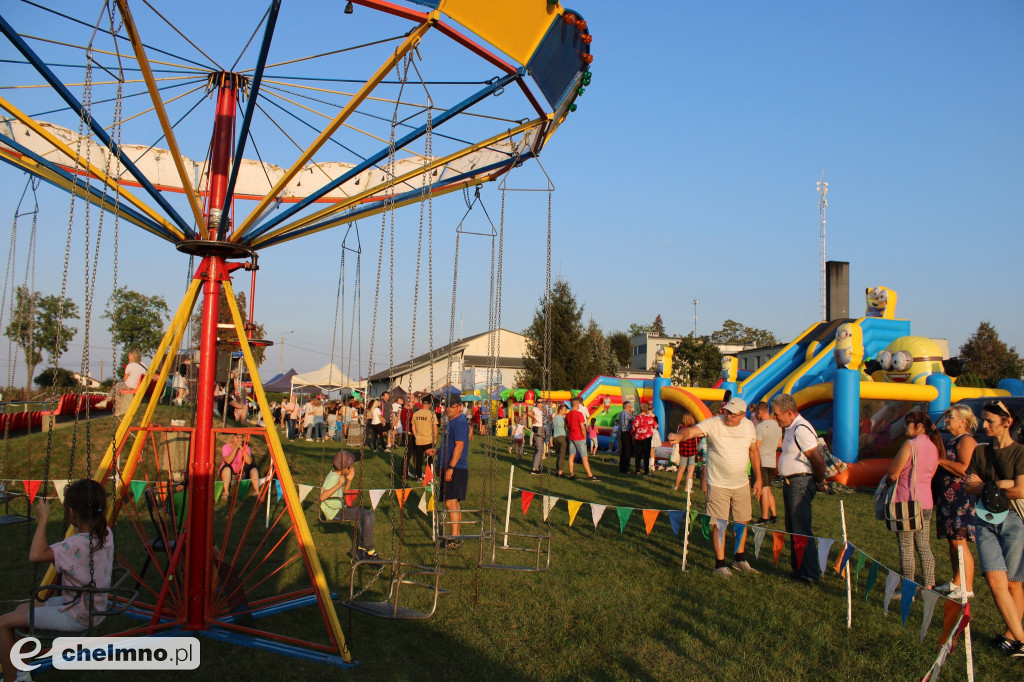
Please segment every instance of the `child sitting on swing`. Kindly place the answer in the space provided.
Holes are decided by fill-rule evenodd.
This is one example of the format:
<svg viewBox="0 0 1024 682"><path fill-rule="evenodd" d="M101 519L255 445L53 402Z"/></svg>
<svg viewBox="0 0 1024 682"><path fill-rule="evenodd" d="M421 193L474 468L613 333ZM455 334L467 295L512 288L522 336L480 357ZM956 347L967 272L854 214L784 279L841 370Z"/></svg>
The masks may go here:
<svg viewBox="0 0 1024 682"><path fill-rule="evenodd" d="M106 516L107 505L106 492L99 483L91 479L81 479L68 486L64 498L65 517L76 533L51 545L47 544L46 527L49 517L49 502L42 496L36 504L37 526L29 551L29 561L39 564L53 564L60 577L61 584L69 588L43 602L36 602L33 621L35 629L77 633L87 630L90 625L90 599L83 593L69 589L78 586L93 586L105 588L110 586L114 555L113 538L107 527ZM0 617L0 660L5 680L32 680L27 671L17 671L13 666L10 655L15 642L15 628L29 628L29 603L19 605L13 612ZM93 596L92 610L105 609L108 595L99 592ZM103 619L96 616L91 625L95 625Z"/></svg>

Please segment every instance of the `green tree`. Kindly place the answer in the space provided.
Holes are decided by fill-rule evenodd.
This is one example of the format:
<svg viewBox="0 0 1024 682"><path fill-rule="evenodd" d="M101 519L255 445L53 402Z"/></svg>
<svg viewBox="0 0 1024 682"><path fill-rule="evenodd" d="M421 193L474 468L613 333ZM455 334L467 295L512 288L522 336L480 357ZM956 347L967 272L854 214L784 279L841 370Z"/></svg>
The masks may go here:
<svg viewBox="0 0 1024 682"><path fill-rule="evenodd" d="M221 291L218 315L218 323L232 325L231 328L218 328L218 341L232 341L237 339L230 310L228 306L226 293L223 288ZM193 347L197 349L200 347L202 322L201 315L201 299L191 319L191 342ZM244 323L248 325L245 321L248 311L246 295L244 291L236 291L236 301ZM265 326L254 322L250 327L249 337L253 340L266 338ZM255 361L258 368L263 363L265 356L265 347L253 345L252 350Z"/></svg>
<svg viewBox="0 0 1024 682"><path fill-rule="evenodd" d="M711 387L721 375L722 354L715 343L705 336L695 337L691 333L674 345L672 379L683 386Z"/></svg>
<svg viewBox="0 0 1024 682"><path fill-rule="evenodd" d="M718 345L733 344L752 345L756 347L766 347L778 344L779 340L771 331L752 327L748 327L734 320L728 319L723 323L722 328L712 333L710 337L711 342Z"/></svg>
<svg viewBox="0 0 1024 682"><path fill-rule="evenodd" d="M121 363L126 365L128 351L133 348L139 349L143 356L151 356L156 350L163 335L165 323L169 316L169 310L164 298L159 296L148 297L125 287L119 287L112 294L103 317L112 321L108 328L113 342L121 347Z"/></svg>
<svg viewBox="0 0 1024 682"><path fill-rule="evenodd" d="M652 332L651 325L643 325L635 323L631 323L627 331L628 336L631 338L635 336L643 335Z"/></svg>
<svg viewBox="0 0 1024 682"><path fill-rule="evenodd" d="M963 374L974 375L983 379L989 387L995 387L1001 378L1020 378L1024 372L1024 361L1014 347L1009 346L1001 340L995 328L988 321L982 321L976 331L959 349L959 356L964 361Z"/></svg>
<svg viewBox="0 0 1024 682"><path fill-rule="evenodd" d="M46 352L54 366L67 350L70 342L77 332L77 328L64 325L64 319L77 319L78 313L77 305L71 299L64 299L62 307L60 297L52 295L43 296L37 292L30 292L27 287L19 286L14 291L14 308L11 313L11 320L3 333L23 350L27 371L26 394L30 393L32 380L35 369L43 360L42 352Z"/></svg>
<svg viewBox="0 0 1024 682"><path fill-rule="evenodd" d="M581 352L588 361L588 365L583 373L588 377L585 382L572 388L584 388L595 376L615 376L618 368L617 359L602 330L595 320L591 319L583 336L581 346Z"/></svg>
<svg viewBox="0 0 1024 682"><path fill-rule="evenodd" d="M629 365L631 356L630 336L626 332L620 331L615 331L610 333L606 337L606 341L614 356L618 367L624 367Z"/></svg>
<svg viewBox="0 0 1024 682"><path fill-rule="evenodd" d="M73 372L64 368L56 367L51 367L44 370L34 379L34 383L44 389L52 387L57 388L75 388L78 384Z"/></svg>
<svg viewBox="0 0 1024 682"><path fill-rule="evenodd" d="M551 355L550 374L551 388L557 390L582 389L593 377L591 370L591 358L588 353L581 352L584 329L582 322L583 306L578 303L568 283L560 279L552 285L550 307ZM516 385L523 388L543 388L543 362L545 342L545 301L542 295L530 326L522 332L526 338L523 369L517 374Z"/></svg>
<svg viewBox="0 0 1024 682"><path fill-rule="evenodd" d="M660 336L666 336L666 331L660 314L658 314L655 319L649 327L651 333Z"/></svg>

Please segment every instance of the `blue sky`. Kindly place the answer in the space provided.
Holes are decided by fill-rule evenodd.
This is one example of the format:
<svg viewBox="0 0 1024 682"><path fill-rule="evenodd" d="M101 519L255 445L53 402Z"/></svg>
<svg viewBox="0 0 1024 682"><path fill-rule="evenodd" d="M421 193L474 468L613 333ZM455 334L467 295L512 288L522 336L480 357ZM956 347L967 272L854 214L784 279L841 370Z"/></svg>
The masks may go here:
<svg viewBox="0 0 1024 682"><path fill-rule="evenodd" d="M1004 340L1024 351L1019 264L1024 231L1024 5L1018 2L660 3L639 13L634 4L599 0L582 7L594 39L593 81L575 112L549 143L541 159L557 188L553 197L553 272L569 281L587 311L607 331L662 316L670 332L692 330L692 299L699 298L698 331L707 334L729 317L792 339L819 316L817 182L823 168L829 184L828 258L851 261L851 312L861 312L863 288L882 284L899 292L898 316L909 318L916 334L948 338L954 351L983 319L993 323ZM330 358L342 231L336 230L263 251L257 285L257 316L274 339L287 331L284 368L315 369ZM543 192L507 196L502 325L519 331L528 324L543 288L547 201ZM413 349L411 304L419 210L411 206L396 213L394 339L387 335L390 275L383 272L374 357L379 370L394 352L396 362L428 349L425 271ZM173 306L182 294L188 262L167 244L126 225L121 229L119 280L142 293L164 295ZM461 251L455 334L481 332L487 324L490 243L482 237L465 237ZM435 342L448 340L454 235L466 206L457 194L434 201ZM44 187L37 283L47 293L59 292L69 201L58 190ZM286 0L271 59L329 50L346 25L296 19ZM218 44L212 27L194 20L203 5L185 0L168 10L200 45L235 55L260 17L250 8L240 34ZM363 250L363 360L368 359L381 219L360 222ZM12 217L25 176L4 165L0 217ZM205 155L210 103L183 137L187 156ZM12 1L3 13L23 33L63 29L35 25L39 15ZM83 279L80 203L70 269L73 298ZM144 34L186 52L182 41L163 33L144 8L136 10ZM102 320L93 322L93 371L111 356ZM479 70L470 58L452 60L439 48L439 68L474 78ZM97 308L110 292L110 258L107 241L97 284ZM542 187L540 171L529 164L513 173L509 185ZM278 165L289 165L296 151L279 142L260 149ZM498 223L501 194L493 184L481 190L490 215ZM279 349L274 348L263 373L277 373ZM62 364L76 367L82 335ZM478 209L466 221L470 229L486 226ZM2 85L12 84L21 72L10 69ZM371 21L365 31L390 30ZM345 292L353 291L350 267Z"/></svg>

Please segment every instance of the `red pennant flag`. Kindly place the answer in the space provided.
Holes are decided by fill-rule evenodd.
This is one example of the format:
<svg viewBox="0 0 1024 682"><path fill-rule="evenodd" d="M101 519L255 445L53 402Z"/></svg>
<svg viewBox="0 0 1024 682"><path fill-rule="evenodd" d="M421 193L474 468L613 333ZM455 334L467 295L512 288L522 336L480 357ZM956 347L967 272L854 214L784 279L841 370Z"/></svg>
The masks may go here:
<svg viewBox="0 0 1024 682"><path fill-rule="evenodd" d="M808 542L808 536L796 535L793 538L793 550L796 554L797 569L798 571L802 568L802 564L806 547Z"/></svg>
<svg viewBox="0 0 1024 682"><path fill-rule="evenodd" d="M42 481L36 480L27 480L22 482L29 499L30 504L34 503L35 498L41 485Z"/></svg>
<svg viewBox="0 0 1024 682"><path fill-rule="evenodd" d="M523 490L522 493L522 497L521 501L522 505L522 510L524 517L527 513L533 498L536 494L533 492Z"/></svg>
<svg viewBox="0 0 1024 682"><path fill-rule="evenodd" d="M659 510L644 509L642 512L647 534L650 535L656 520L659 514Z"/></svg>
<svg viewBox="0 0 1024 682"><path fill-rule="evenodd" d="M358 496L360 491L357 489L352 489L345 493L345 499L347 507L352 507L356 504Z"/></svg>
<svg viewBox="0 0 1024 682"><path fill-rule="evenodd" d="M425 487L429 486L434 477L432 472L432 468L428 466L424 474L423 481L423 486Z"/></svg>
<svg viewBox="0 0 1024 682"><path fill-rule="evenodd" d="M785 542L784 537L785 539L784 533L777 531L772 531L773 541L773 560L776 565L778 565L780 555L784 547Z"/></svg>
<svg viewBox="0 0 1024 682"><path fill-rule="evenodd" d="M955 647L956 639L969 623L970 617L970 608L969 603L962 605L958 602L951 599L946 599L944 606L944 614L943 629L939 641L943 643L948 639L955 626L958 629L954 637L953 646ZM965 615L958 627L957 622L962 611Z"/></svg>
<svg viewBox="0 0 1024 682"><path fill-rule="evenodd" d="M404 505L410 494L412 489L410 488L404 488L400 489L395 489L395 495L399 502L400 506L404 507Z"/></svg>
<svg viewBox="0 0 1024 682"><path fill-rule="evenodd" d="M839 573L841 577L845 577L845 573L846 569L843 565L843 559L845 555L847 544L844 544L843 549L840 553L834 566L834 570Z"/></svg>

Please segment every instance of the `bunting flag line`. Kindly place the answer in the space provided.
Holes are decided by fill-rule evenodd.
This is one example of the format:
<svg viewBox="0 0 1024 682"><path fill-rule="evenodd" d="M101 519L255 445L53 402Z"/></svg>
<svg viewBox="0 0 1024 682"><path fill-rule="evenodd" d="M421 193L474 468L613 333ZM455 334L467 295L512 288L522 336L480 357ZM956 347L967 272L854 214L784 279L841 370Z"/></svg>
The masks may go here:
<svg viewBox="0 0 1024 682"><path fill-rule="evenodd" d="M594 503L590 503L592 513L593 523L596 530L600 521L606 509L606 505L603 505Z"/></svg>
<svg viewBox="0 0 1024 682"><path fill-rule="evenodd" d="M427 499L430 492L426 489L423 489L419 502L417 506L418 510L425 515L428 513ZM371 495L372 497L372 490Z"/></svg>
<svg viewBox="0 0 1024 682"><path fill-rule="evenodd" d="M534 492L522 490L521 493L521 500L522 512L524 516L527 515L528 510L533 499L535 495Z"/></svg>
<svg viewBox="0 0 1024 682"><path fill-rule="evenodd" d="M357 502L359 494L359 489L351 489L343 494L346 502L346 506L351 507L355 506Z"/></svg>
<svg viewBox="0 0 1024 682"><path fill-rule="evenodd" d="M772 531L773 543L773 561L778 566L780 555L784 547L785 542L783 533L778 531Z"/></svg>
<svg viewBox="0 0 1024 682"><path fill-rule="evenodd" d="M278 478L275 481L276 493L277 501L280 502L283 496L283 490L281 482Z"/></svg>
<svg viewBox="0 0 1024 682"><path fill-rule="evenodd" d="M567 500L569 515L569 526L572 526L578 512L582 505L581 501Z"/></svg>
<svg viewBox="0 0 1024 682"><path fill-rule="evenodd" d="M146 481L142 480L132 480L130 483L130 487L134 501L137 505L142 496L146 486ZM216 480L214 490L214 501L219 497L220 491L218 487L218 483L222 487L222 482Z"/></svg>
<svg viewBox="0 0 1024 682"><path fill-rule="evenodd" d="M657 518L659 514L659 510L644 509L642 512L647 534L650 535L655 524Z"/></svg>
<svg viewBox="0 0 1024 682"><path fill-rule="evenodd" d="M834 540L826 538L817 538L818 560L819 563L820 575L824 575L826 571L828 555Z"/></svg>
<svg viewBox="0 0 1024 682"><path fill-rule="evenodd" d="M866 563L867 555L862 551L858 550L857 555L857 559L854 571L853 582L855 586L859 580L859 575Z"/></svg>
<svg viewBox="0 0 1024 682"><path fill-rule="evenodd" d="M764 527L758 526L753 526L754 540L754 557L756 560L761 548L766 531Z"/></svg>
<svg viewBox="0 0 1024 682"><path fill-rule="evenodd" d="M173 505L178 519L182 518L185 494L184 492L178 492L173 494Z"/></svg>
<svg viewBox="0 0 1024 682"><path fill-rule="evenodd" d="M888 615L889 604L895 593L896 588L899 586L902 579L901 576L894 571L890 570L886 576L885 591L883 598L883 610L886 615Z"/></svg>
<svg viewBox="0 0 1024 682"><path fill-rule="evenodd" d="M715 519L715 527L716 533L718 540L719 545L724 545L725 534L728 523L727 519Z"/></svg>
<svg viewBox="0 0 1024 682"><path fill-rule="evenodd" d="M793 535L792 537L793 551L796 561L798 571L801 570L805 552L808 544L808 537L803 535Z"/></svg>
<svg viewBox="0 0 1024 682"><path fill-rule="evenodd" d="M394 492L397 500L398 500L400 507L404 507L405 504L412 490L411 488L403 488L399 489L395 489Z"/></svg>
<svg viewBox="0 0 1024 682"><path fill-rule="evenodd" d="M34 504L34 501L42 482L38 480L27 480L23 482L24 488L29 500L29 504Z"/></svg>
<svg viewBox="0 0 1024 682"><path fill-rule="evenodd" d="M685 516L685 512L681 511L668 511L667 514L674 536L678 537L680 526Z"/></svg>
<svg viewBox="0 0 1024 682"><path fill-rule="evenodd" d="M240 481L238 488L238 496L240 499L246 497L251 486L251 479L244 479Z"/></svg>
<svg viewBox="0 0 1024 682"><path fill-rule="evenodd" d="M697 516L699 516L702 534L706 540L710 541L711 537L710 520L711 520L709 516L701 514Z"/></svg>
<svg viewBox="0 0 1024 682"><path fill-rule="evenodd" d="M427 503L427 511L435 511L435 507L434 496L432 488L426 488L425 493L429 492L429 499Z"/></svg>
<svg viewBox="0 0 1024 682"><path fill-rule="evenodd" d="M53 479L52 482L55 488L57 496L62 505L64 501L65 491L69 481L68 479Z"/></svg>
<svg viewBox="0 0 1024 682"><path fill-rule="evenodd" d="M746 525L742 523L736 522L733 524L734 538L734 554L738 554L740 551L741 542L745 539L745 533Z"/></svg>
<svg viewBox="0 0 1024 682"><path fill-rule="evenodd" d="M313 486L305 484L298 484L297 487L298 496L300 503L304 501L313 488Z"/></svg>
<svg viewBox="0 0 1024 682"><path fill-rule="evenodd" d="M943 628L940 640L944 642L952 636L953 646L955 646L956 637L965 629L969 622L970 618L970 603L961 605L960 603L954 600L946 600L944 606L944 613ZM952 631L956 628L955 635ZM960 618L963 613L963 619Z"/></svg>
<svg viewBox="0 0 1024 682"><path fill-rule="evenodd" d="M434 476L432 472L432 467L428 466L425 471L423 479L423 486L426 487L430 486L431 481L433 480Z"/></svg>
<svg viewBox="0 0 1024 682"><path fill-rule="evenodd" d="M842 574L846 567L849 561L853 554L856 550L855 546L847 542L845 548L841 556L840 563L840 573Z"/></svg>
<svg viewBox="0 0 1024 682"><path fill-rule="evenodd" d="M904 626L909 615L911 604L918 588L918 584L908 579L903 578L901 592L901 621Z"/></svg>
<svg viewBox="0 0 1024 682"><path fill-rule="evenodd" d="M382 489L372 489L368 491L368 494L372 509L375 510L379 502L386 490Z"/></svg>
<svg viewBox="0 0 1024 682"><path fill-rule="evenodd" d="M217 501L221 496L223 489L223 481L217 480L214 484L214 501ZM145 481L132 481L132 488L134 493L136 485L139 484L139 491L135 498L137 503L138 498L142 493L145 488Z"/></svg>
<svg viewBox="0 0 1024 682"><path fill-rule="evenodd" d="M620 525L620 533L624 532L627 523L630 516L634 510L634 508L624 507L619 507L616 509Z"/></svg>
<svg viewBox="0 0 1024 682"><path fill-rule="evenodd" d="M543 495L542 500L543 520L547 521L551 510L554 508L560 498L553 496Z"/></svg>
<svg viewBox="0 0 1024 682"><path fill-rule="evenodd" d="M922 595L923 612L922 619L922 624L920 636L922 643L925 638L933 617L934 607L940 595L932 590L923 590Z"/></svg>
<svg viewBox="0 0 1024 682"><path fill-rule="evenodd" d="M867 579L865 591L865 602L867 602L871 590L877 581L879 570L879 564L872 560L872 562Z"/></svg>

